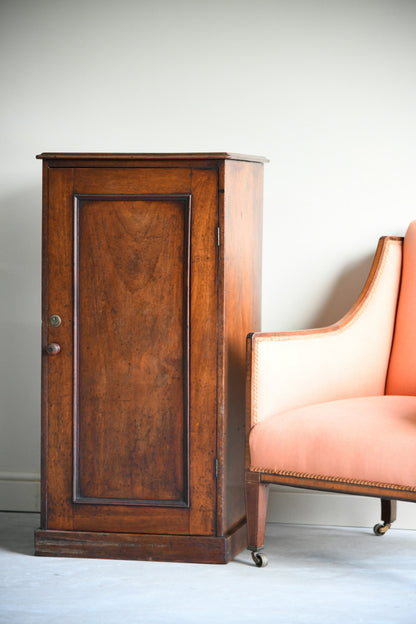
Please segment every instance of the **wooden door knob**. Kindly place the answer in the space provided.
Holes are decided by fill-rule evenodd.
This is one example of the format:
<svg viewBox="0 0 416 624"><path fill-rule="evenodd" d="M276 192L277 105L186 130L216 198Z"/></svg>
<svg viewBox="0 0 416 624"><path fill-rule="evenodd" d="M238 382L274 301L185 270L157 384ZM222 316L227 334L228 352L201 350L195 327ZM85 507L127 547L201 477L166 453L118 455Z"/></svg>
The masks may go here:
<svg viewBox="0 0 416 624"><path fill-rule="evenodd" d="M47 354L50 355L56 355L60 352L61 348L59 344L55 343L51 343L47 345L46 350Z"/></svg>

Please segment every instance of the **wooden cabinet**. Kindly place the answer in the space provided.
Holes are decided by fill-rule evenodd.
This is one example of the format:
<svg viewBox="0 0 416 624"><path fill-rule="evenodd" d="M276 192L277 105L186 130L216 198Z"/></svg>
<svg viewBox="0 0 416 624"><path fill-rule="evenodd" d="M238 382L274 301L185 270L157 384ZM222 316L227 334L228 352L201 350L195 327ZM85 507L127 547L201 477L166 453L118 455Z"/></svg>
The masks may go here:
<svg viewBox="0 0 416 624"><path fill-rule="evenodd" d="M42 154L43 166L42 506L41 525L34 538L37 555L75 556L225 563L246 546L244 491L244 381L246 333L260 329L260 307L263 158L221 153L200 154Z"/></svg>

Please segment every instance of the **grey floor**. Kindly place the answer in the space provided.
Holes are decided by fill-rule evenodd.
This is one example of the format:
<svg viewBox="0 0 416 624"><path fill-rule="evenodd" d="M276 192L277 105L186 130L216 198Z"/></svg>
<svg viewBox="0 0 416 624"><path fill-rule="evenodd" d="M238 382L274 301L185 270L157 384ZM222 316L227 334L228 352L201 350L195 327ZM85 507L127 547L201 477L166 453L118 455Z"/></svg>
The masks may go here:
<svg viewBox="0 0 416 624"><path fill-rule="evenodd" d="M47 558L33 556L33 531L39 524L38 514L0 513L0 622L26 624L88 624L187 623L237 623L252 622L338 624L363 622L367 624L416 623L416 531L392 530L383 537L374 537L369 529L357 529L283 525L268 525L266 549L270 562L268 567L259 570L252 565L250 555L244 552L228 565L222 566L126 561Z"/></svg>

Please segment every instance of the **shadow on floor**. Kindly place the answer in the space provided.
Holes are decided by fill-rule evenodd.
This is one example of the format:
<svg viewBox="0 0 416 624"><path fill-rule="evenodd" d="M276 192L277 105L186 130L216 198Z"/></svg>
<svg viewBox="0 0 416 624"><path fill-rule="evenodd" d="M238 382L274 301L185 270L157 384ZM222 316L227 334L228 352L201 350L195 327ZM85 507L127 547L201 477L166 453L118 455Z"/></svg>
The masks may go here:
<svg viewBox="0 0 416 624"><path fill-rule="evenodd" d="M34 530L40 526L40 515L37 513L0 512L0 550L19 554L34 555Z"/></svg>

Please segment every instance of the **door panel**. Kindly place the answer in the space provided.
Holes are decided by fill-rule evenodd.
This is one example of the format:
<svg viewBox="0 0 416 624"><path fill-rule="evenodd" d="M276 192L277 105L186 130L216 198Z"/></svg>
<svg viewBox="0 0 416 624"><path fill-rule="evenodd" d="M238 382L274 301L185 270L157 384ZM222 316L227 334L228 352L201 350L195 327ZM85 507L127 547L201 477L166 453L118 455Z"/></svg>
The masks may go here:
<svg viewBox="0 0 416 624"><path fill-rule="evenodd" d="M217 348L216 343L217 305L216 275L217 171L159 169L165 193L159 194L156 171L151 173L151 185L145 173L131 170L105 178L105 195L98 193L98 179L106 172L87 169L55 168L49 169L49 194L44 225L43 323L45 343L56 342L62 346L58 356L43 355L43 435L45 439L42 480L45 491L42 528L168 534L215 535L216 487L214 464L216 449ZM48 321L51 314L62 315L61 327L51 327Z"/></svg>
<svg viewBox="0 0 416 624"><path fill-rule="evenodd" d="M171 200L133 199L76 199L76 248L75 271L77 311L75 316L78 336L75 355L79 382L74 417L76 431L75 458L75 496L77 501L141 503L188 505L188 378L189 236L189 198Z"/></svg>

